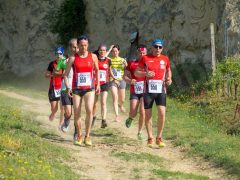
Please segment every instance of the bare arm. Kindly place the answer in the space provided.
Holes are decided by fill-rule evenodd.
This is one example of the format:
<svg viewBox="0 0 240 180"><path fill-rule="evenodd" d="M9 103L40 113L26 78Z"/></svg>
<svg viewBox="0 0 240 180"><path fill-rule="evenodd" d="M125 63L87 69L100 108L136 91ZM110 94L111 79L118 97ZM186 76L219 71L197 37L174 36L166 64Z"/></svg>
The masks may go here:
<svg viewBox="0 0 240 180"><path fill-rule="evenodd" d="M92 54L92 56L94 64L94 69L97 83L96 88L96 93L99 94L100 92L100 77L99 72L98 59L96 55L94 54Z"/></svg>
<svg viewBox="0 0 240 180"><path fill-rule="evenodd" d="M114 46L115 45L111 45L109 49L106 53L106 57L108 57L111 51Z"/></svg>
<svg viewBox="0 0 240 180"><path fill-rule="evenodd" d="M152 71L144 71L140 68L138 66L134 73L135 76L142 77L151 77L155 76L155 73Z"/></svg>
<svg viewBox="0 0 240 180"><path fill-rule="evenodd" d="M131 78L131 75L129 71L125 69L124 73L124 77L123 78L127 83L131 84L135 84L136 82L136 80Z"/></svg>
<svg viewBox="0 0 240 180"><path fill-rule="evenodd" d="M46 71L45 73L45 77L48 78L49 78L53 77L52 73L50 71Z"/></svg>
<svg viewBox="0 0 240 180"><path fill-rule="evenodd" d="M166 83L168 86L172 84L172 72L170 68L166 71L166 80L165 78Z"/></svg>
<svg viewBox="0 0 240 180"><path fill-rule="evenodd" d="M67 64L67 67L63 75L65 84L66 86L66 88L70 88L69 85L68 79L68 75L71 69L75 59L75 57L70 57Z"/></svg>

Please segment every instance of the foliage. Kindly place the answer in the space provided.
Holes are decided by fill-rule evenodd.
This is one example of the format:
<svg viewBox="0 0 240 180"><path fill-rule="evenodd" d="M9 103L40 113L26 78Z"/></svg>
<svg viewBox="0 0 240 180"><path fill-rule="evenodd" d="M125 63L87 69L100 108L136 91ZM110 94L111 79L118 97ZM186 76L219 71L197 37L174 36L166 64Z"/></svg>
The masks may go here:
<svg viewBox="0 0 240 180"><path fill-rule="evenodd" d="M50 18L51 24L50 28L53 33L57 33L59 38L59 43L65 45L66 47L70 39L76 37L81 34L85 33L85 28L87 23L85 17L85 5L83 1L84 0L64 0L59 9L56 10Z"/></svg>

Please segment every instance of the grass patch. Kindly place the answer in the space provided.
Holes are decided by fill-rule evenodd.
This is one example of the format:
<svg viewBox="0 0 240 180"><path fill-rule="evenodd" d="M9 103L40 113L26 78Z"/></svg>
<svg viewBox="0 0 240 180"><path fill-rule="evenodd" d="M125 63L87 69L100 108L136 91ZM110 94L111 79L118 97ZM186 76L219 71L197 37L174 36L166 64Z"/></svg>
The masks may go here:
<svg viewBox="0 0 240 180"><path fill-rule="evenodd" d="M147 153L138 153L120 152L112 152L112 155L126 161L133 161L137 163L141 163L146 162L154 166L149 168L152 169L153 169L151 173L153 177L151 177L151 179L155 179L155 177L153 176L158 176L156 179L159 179L159 176L163 179L188 179L205 180L209 179L208 177L204 176L200 176L193 174L178 172L176 172L168 171L166 167L166 161L162 158L158 156L149 154ZM134 168L133 171L136 179L140 179L140 174L141 170L138 168ZM160 168L162 169L157 169Z"/></svg>
<svg viewBox="0 0 240 180"><path fill-rule="evenodd" d="M165 170L155 169L153 171L154 176L155 175L160 176L163 180L172 179L189 179L193 180L191 179L198 180L208 180L209 178L205 176L200 176L192 174L179 172L173 172Z"/></svg>
<svg viewBox="0 0 240 180"><path fill-rule="evenodd" d="M218 165L223 167L227 169L231 173L240 176L240 157L239 153L240 141L240 136L230 136L223 130L219 124L210 119L207 119L207 116L197 114L199 113L193 114L190 110L194 107L179 103L175 100L171 99L168 99L167 119L164 131L165 138L174 140L175 145L180 145L184 147L187 152L191 155L200 155L208 160L210 160ZM156 125L156 109L153 109L154 119L153 117L154 125Z"/></svg>
<svg viewBox="0 0 240 180"><path fill-rule="evenodd" d="M0 177L4 179L62 179L64 176L64 179L79 179L79 176L72 171L70 167L67 166L62 162L67 161L72 158L71 157L64 148L52 144L43 139L42 136L48 132L39 128L39 124L33 118L35 117L28 115L24 115L24 113L15 107L14 108L14 104L9 104L11 98L1 97L0 95ZM6 100L9 103L6 106Z"/></svg>
<svg viewBox="0 0 240 180"><path fill-rule="evenodd" d="M43 73L40 77L40 75L28 75L28 77L18 77L11 75L13 74L1 73L0 76L0 89L10 91L15 92L19 94L33 98L40 99L47 99L48 97L48 93L49 81L51 80L44 78L44 77Z"/></svg>
<svg viewBox="0 0 240 180"><path fill-rule="evenodd" d="M118 129L112 128L110 128L100 129L99 128L97 129L92 130L91 135L99 138L98 143L102 143L110 145L124 145L135 146L139 144L139 142L137 140L129 138L130 137L125 137L122 132L121 133Z"/></svg>
<svg viewBox="0 0 240 180"><path fill-rule="evenodd" d="M154 165L157 165L159 167L164 167L164 166L166 163L164 159L158 156L153 155L146 153L137 153L121 152L112 152L112 155L115 157L117 157L123 160L128 161L132 161L143 162L145 161Z"/></svg>

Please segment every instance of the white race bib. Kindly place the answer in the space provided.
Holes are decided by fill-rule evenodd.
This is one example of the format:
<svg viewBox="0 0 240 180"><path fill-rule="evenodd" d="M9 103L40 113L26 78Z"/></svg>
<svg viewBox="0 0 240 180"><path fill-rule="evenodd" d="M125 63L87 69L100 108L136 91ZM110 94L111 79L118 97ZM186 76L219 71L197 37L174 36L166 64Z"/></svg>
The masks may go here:
<svg viewBox="0 0 240 180"><path fill-rule="evenodd" d="M91 76L90 72L85 72L87 73L78 73L77 76L77 86L81 86L79 87L84 86L91 86L92 82L91 81Z"/></svg>
<svg viewBox="0 0 240 180"><path fill-rule="evenodd" d="M161 80L149 80L148 87L149 93L162 93L163 81Z"/></svg>
<svg viewBox="0 0 240 180"><path fill-rule="evenodd" d="M136 82L134 86L135 95L136 94L142 94L143 92L144 85L144 81L138 81L140 82Z"/></svg>
<svg viewBox="0 0 240 180"><path fill-rule="evenodd" d="M122 77L121 70L119 69L112 69L112 71L114 78L119 79L123 78Z"/></svg>
<svg viewBox="0 0 240 180"><path fill-rule="evenodd" d="M60 97L61 95L61 88L57 89L54 89L54 93L56 98Z"/></svg>
<svg viewBox="0 0 240 180"><path fill-rule="evenodd" d="M100 81L102 82L106 82L106 71L104 70L100 70Z"/></svg>

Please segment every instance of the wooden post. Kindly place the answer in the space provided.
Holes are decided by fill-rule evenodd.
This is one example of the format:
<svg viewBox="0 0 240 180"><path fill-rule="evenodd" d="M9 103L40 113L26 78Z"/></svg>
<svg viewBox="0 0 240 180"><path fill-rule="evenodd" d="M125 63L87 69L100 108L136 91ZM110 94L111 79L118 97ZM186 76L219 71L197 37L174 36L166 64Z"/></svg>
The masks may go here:
<svg viewBox="0 0 240 180"><path fill-rule="evenodd" d="M212 68L213 74L215 72L216 68L216 64L215 49L215 39L214 34L215 36L214 29L214 24L212 23L210 23L210 27L211 37L211 45L212 59Z"/></svg>

